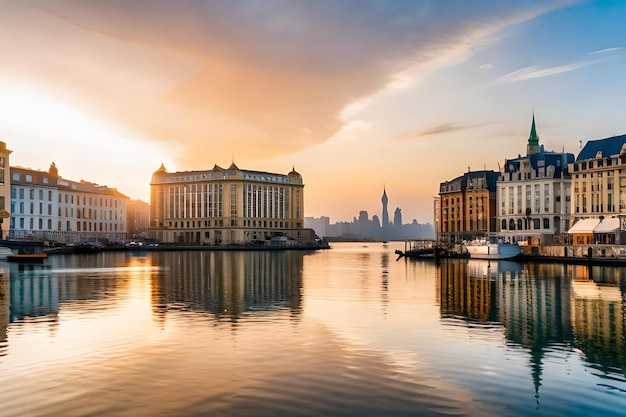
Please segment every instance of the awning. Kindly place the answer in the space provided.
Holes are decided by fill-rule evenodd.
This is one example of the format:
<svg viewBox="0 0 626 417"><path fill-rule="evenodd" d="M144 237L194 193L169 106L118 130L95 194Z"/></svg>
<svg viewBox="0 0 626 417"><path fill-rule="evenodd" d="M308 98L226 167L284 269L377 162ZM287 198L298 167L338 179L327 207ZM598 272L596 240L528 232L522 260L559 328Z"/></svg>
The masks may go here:
<svg viewBox="0 0 626 417"><path fill-rule="evenodd" d="M613 233L620 229L620 222L619 218L606 218L601 222L597 225L593 231L595 233Z"/></svg>
<svg viewBox="0 0 626 417"><path fill-rule="evenodd" d="M596 218L590 218L588 219L582 219L578 221L571 227L567 233L572 234L592 234L597 225L600 223L600 219Z"/></svg>

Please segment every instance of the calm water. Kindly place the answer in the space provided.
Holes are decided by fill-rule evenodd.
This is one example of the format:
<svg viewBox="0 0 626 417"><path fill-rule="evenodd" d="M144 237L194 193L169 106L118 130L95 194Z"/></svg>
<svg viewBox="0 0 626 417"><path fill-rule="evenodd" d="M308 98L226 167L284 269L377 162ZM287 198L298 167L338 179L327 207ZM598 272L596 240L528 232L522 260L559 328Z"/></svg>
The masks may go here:
<svg viewBox="0 0 626 417"><path fill-rule="evenodd" d="M51 257L45 266L19 269L18 265L0 263L0 412L2 416L426 416L436 415L507 416L626 416L626 269L456 260L435 265L432 260L396 260L395 250L404 244L336 243L331 250L316 252L192 252L112 253Z"/></svg>

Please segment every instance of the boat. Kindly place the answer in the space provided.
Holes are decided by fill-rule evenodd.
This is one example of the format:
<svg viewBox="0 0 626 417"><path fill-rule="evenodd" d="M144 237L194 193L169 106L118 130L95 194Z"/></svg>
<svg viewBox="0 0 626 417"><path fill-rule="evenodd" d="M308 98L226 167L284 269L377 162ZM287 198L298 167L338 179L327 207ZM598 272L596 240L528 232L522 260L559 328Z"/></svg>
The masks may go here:
<svg viewBox="0 0 626 417"><path fill-rule="evenodd" d="M13 255L13 251L9 248L8 247L0 246L0 260L6 260L8 256Z"/></svg>
<svg viewBox="0 0 626 417"><path fill-rule="evenodd" d="M463 245L470 258L477 259L510 259L519 256L522 252L521 248L515 243L507 242L496 236L492 236L488 238L484 237L464 242Z"/></svg>
<svg viewBox="0 0 626 417"><path fill-rule="evenodd" d="M398 249L394 251L398 255L398 259L403 257L410 258L434 258L435 254L435 245L433 241L429 240L418 240L416 241L405 241L405 250L403 251Z"/></svg>
<svg viewBox="0 0 626 417"><path fill-rule="evenodd" d="M47 253L22 253L20 254L16 254L8 255L6 259L9 262L28 262L32 263L37 262L43 262L47 257Z"/></svg>

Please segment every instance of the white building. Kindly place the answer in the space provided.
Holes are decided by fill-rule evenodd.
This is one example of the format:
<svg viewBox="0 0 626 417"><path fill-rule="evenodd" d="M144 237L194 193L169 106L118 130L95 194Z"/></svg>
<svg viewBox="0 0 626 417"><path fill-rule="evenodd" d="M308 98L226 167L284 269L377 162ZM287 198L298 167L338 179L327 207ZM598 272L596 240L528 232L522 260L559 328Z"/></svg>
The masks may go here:
<svg viewBox="0 0 626 417"><path fill-rule="evenodd" d="M570 153L561 153L545 151L543 145L539 145L539 138L536 132L534 114L525 157L519 156L513 159L506 160L502 173L497 182L497 216L499 233L511 240L521 244L534 245L541 243L551 243L555 240L561 240L569 228L571 208L571 176L567 166L574 161L574 155Z"/></svg>
<svg viewBox="0 0 626 417"><path fill-rule="evenodd" d="M13 239L22 238L53 241L64 243L75 243L97 239L104 241L120 242L126 239L126 205L127 197L114 189L83 181L78 182L67 180L59 176L56 166L52 163L48 172L19 167L10 167L11 185L11 211L9 237Z"/></svg>

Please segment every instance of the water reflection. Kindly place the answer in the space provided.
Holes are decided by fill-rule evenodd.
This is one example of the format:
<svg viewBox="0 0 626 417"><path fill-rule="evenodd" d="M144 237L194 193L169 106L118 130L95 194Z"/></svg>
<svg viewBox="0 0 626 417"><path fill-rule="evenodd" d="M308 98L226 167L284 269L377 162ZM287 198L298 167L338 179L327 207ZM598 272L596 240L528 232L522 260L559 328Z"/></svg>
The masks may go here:
<svg viewBox="0 0 626 417"><path fill-rule="evenodd" d="M626 317L625 277L626 269L618 268L533 264L500 261L452 260L440 264L440 289L439 294L441 315L444 320L455 320L473 325L500 326L507 341L514 346L520 346L527 354L537 400L539 395L546 356L579 349L591 368L607 381L605 385L617 390L622 390L611 384L612 379L624 382L626 363L625 327Z"/></svg>
<svg viewBox="0 0 626 417"><path fill-rule="evenodd" d="M623 271L497 262L481 263L456 260L437 266L434 260L395 260L393 245L338 244L331 250L310 254L299 252L143 252L51 257L48 268L0 269L0 372L2 415L250 415L355 416L464 415L553 416L624 415L626 380L623 374L624 330Z"/></svg>
<svg viewBox="0 0 626 417"><path fill-rule="evenodd" d="M218 319L226 318L234 321L244 314L254 313L258 314L286 310L296 317L300 314L302 302L302 274L303 254L299 252L227 252L218 251L214 252L180 252L155 254L155 263L168 265L168 273L158 276L152 286L153 312L158 315L165 315L168 311L177 310L205 312L211 313Z"/></svg>

